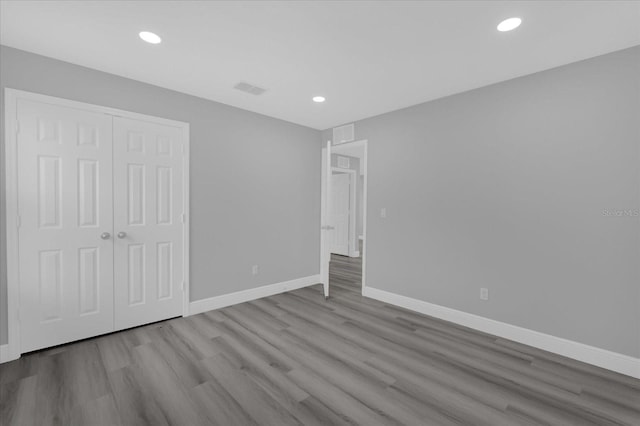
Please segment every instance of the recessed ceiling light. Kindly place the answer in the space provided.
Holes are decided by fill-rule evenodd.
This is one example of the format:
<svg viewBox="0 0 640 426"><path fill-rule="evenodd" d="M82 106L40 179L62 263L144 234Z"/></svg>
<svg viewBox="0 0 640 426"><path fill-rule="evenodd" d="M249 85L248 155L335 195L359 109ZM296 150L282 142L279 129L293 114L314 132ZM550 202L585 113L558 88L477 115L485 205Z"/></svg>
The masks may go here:
<svg viewBox="0 0 640 426"><path fill-rule="evenodd" d="M139 33L139 37L146 42L153 44L157 44L161 43L162 39L156 34L151 32L145 31L143 31Z"/></svg>
<svg viewBox="0 0 640 426"><path fill-rule="evenodd" d="M512 17L505 20L504 20L498 24L497 29L498 31L505 32L510 31L516 28L521 25L522 20L520 18L516 17Z"/></svg>
<svg viewBox="0 0 640 426"><path fill-rule="evenodd" d="M325 101L326 100L325 97L321 96L316 96L312 98L313 101L317 103L321 103Z"/></svg>

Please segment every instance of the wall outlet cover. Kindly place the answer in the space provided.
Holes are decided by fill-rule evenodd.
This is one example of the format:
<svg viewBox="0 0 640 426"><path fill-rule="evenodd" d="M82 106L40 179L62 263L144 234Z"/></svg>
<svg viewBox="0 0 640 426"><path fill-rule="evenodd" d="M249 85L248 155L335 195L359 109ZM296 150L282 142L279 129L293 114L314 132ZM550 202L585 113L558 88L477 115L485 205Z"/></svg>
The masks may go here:
<svg viewBox="0 0 640 426"><path fill-rule="evenodd" d="M486 288L481 288L480 291L480 299L483 300L489 300L489 290Z"/></svg>

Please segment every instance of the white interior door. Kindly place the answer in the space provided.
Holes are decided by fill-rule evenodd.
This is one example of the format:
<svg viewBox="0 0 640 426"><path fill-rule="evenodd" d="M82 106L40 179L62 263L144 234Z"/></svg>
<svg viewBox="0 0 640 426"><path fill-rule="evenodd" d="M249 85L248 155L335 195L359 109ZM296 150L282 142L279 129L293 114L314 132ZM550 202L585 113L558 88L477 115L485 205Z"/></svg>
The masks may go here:
<svg viewBox="0 0 640 426"><path fill-rule="evenodd" d="M113 330L113 272L112 149L112 121L109 115L20 99L17 104L19 131L17 135L18 181L19 242L20 352L26 352L106 333Z"/></svg>
<svg viewBox="0 0 640 426"><path fill-rule="evenodd" d="M330 200L328 195L331 191L331 141L327 141L326 146L322 149L321 192L321 239L320 274L325 298L329 298L329 271L331 255L330 249L331 243L331 236L333 227L329 223Z"/></svg>
<svg viewBox="0 0 640 426"><path fill-rule="evenodd" d="M184 226L183 159L184 155L180 128L118 117L113 121L114 135L114 181L115 285L115 329L122 329L182 315L184 273L183 269L184 243Z"/></svg>
<svg viewBox="0 0 640 426"><path fill-rule="evenodd" d="M346 173L334 173L331 177L332 182L331 187L330 200L331 211L330 218L330 222L333 227L332 236L331 252L337 254L347 256L349 255L349 240L350 204L351 200L350 191L350 175Z"/></svg>

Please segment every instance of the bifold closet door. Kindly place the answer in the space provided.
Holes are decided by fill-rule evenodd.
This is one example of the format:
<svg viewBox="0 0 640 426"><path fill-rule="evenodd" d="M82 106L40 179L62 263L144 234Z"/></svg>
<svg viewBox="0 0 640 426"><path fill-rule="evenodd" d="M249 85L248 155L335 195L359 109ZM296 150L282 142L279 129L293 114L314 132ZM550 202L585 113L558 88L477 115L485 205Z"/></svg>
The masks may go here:
<svg viewBox="0 0 640 426"><path fill-rule="evenodd" d="M27 352L109 332L114 329L113 304L113 282L112 137L112 118L108 115L21 99L17 103L18 131L17 135L18 181L20 304L20 351Z"/></svg>
<svg viewBox="0 0 640 426"><path fill-rule="evenodd" d="M184 239L183 149L180 128L118 117L113 118L114 143L114 202L115 326L118 330L182 315L184 273L183 269Z"/></svg>

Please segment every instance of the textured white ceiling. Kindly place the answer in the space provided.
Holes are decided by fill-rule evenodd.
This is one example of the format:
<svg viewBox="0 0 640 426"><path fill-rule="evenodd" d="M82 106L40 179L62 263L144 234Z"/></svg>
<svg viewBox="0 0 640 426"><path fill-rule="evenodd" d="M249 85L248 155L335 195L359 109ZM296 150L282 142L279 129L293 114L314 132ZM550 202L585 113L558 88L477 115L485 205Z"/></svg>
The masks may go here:
<svg viewBox="0 0 640 426"><path fill-rule="evenodd" d="M380 1L305 2L109 1L1 1L0 6L0 40L2 44L161 86L319 129L324 129L444 96L640 44L640 1L432 1L426 2ZM499 33L495 27L502 19L516 15L524 19L521 27L510 33ZM241 80L269 89L264 95L257 97L232 89ZM164 39L161 45L147 45L136 36L141 29L156 32ZM314 104L310 97L320 94L327 97L325 104Z"/></svg>

